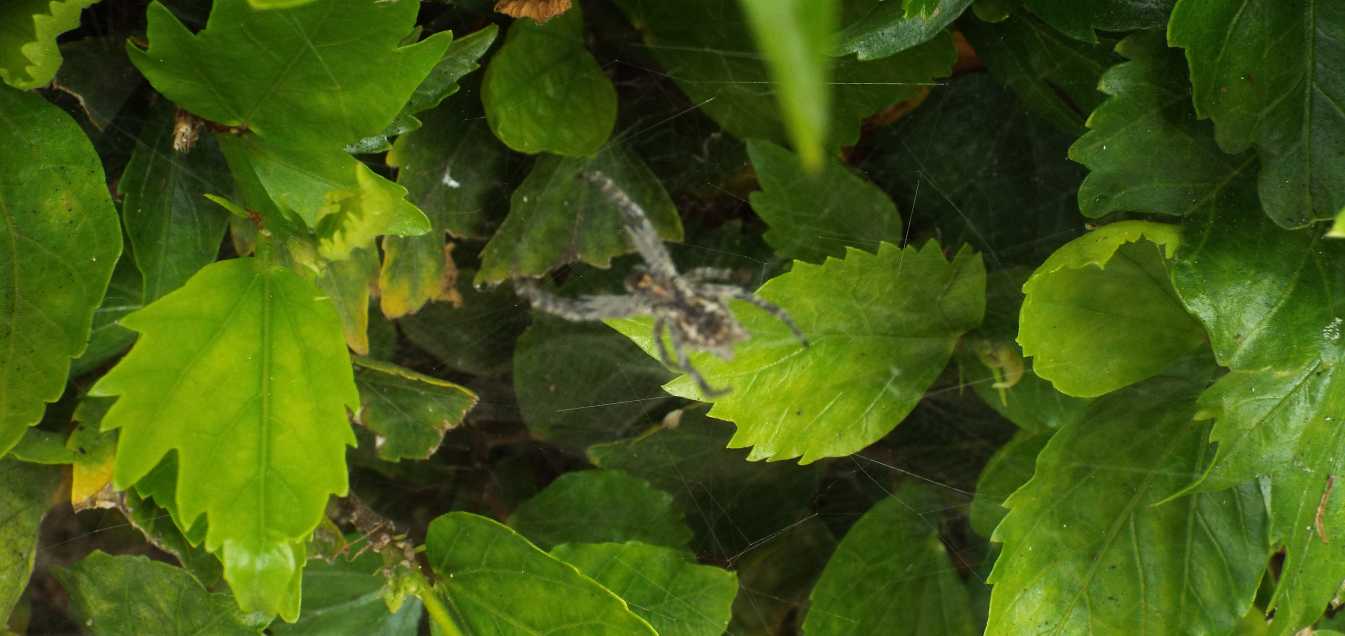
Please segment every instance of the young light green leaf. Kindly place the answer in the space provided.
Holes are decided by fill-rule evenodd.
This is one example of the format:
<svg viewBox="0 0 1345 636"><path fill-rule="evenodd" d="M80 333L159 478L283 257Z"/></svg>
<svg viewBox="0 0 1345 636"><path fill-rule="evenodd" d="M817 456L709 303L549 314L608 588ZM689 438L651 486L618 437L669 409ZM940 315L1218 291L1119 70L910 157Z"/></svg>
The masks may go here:
<svg viewBox="0 0 1345 636"><path fill-rule="evenodd" d="M743 302L734 306L751 339L738 345L733 359L726 361L702 351L691 355L692 362L712 386L732 386L733 392L716 399L709 415L736 423L738 429L729 447L753 447L749 459L780 460L801 457L801 463L852 454L883 437L904 419L945 366L962 334L981 323L985 306L985 269L979 255L964 247L951 262L945 260L936 241L919 248L880 244L876 255L849 248L844 259L828 259L822 266L796 261L791 272L767 281L757 295L786 309L811 343L803 347L780 320ZM650 318L608 321L652 356L658 356ZM684 374L664 387L672 394L695 399L701 396L695 382Z"/></svg>
<svg viewBox="0 0 1345 636"><path fill-rule="evenodd" d="M1101 217L1117 211L1137 211L1181 216L1200 209L1234 180L1249 179L1255 156L1250 152L1236 158L1225 153L1215 143L1211 124L1197 120L1190 104L1191 95L1181 54L1167 48L1160 32L1134 34L1120 43L1116 50L1130 61L1112 67L1103 77L1100 87L1110 98L1089 117L1089 131L1070 148L1070 158L1091 168L1078 193L1080 210L1089 217Z"/></svg>
<svg viewBox="0 0 1345 636"><path fill-rule="evenodd" d="M685 548L691 537L682 512L670 494L624 472L613 470L587 470L566 473L517 508L509 518L509 525L544 549L565 543L595 543L636 541L651 545Z"/></svg>
<svg viewBox="0 0 1345 636"><path fill-rule="evenodd" d="M1266 213L1282 227L1293 228L1332 218L1345 204L1345 166L1335 149L1345 134L1345 81L1335 70L1345 63L1345 4L1318 0L1251 0L1235 3L1182 0L1173 11L1169 31L1169 42L1186 49L1197 113L1214 121L1217 140L1225 151L1239 153L1254 145L1260 158L1259 194Z"/></svg>
<svg viewBox="0 0 1345 636"><path fill-rule="evenodd" d="M859 60L865 61L883 58L905 51L930 40L939 34L955 20L972 4L972 0L924 0L923 10L913 11L901 2L890 0L861 0L847 3L845 26L837 36L835 55L857 54Z"/></svg>
<svg viewBox="0 0 1345 636"><path fill-rule="evenodd" d="M1089 44L1070 38L1030 16L1022 15L994 24L973 20L966 20L960 28L995 79L1011 90L1031 109L1063 130L1078 133L1083 129L1085 119L1102 101L1102 95L1098 90L1098 81L1104 70L1116 61L1110 43Z"/></svg>
<svg viewBox="0 0 1345 636"><path fill-rule="evenodd" d="M815 175L823 166L832 87L830 83L831 61L828 57L840 8L840 0L740 0L758 49L764 56L778 99L786 129L806 171Z"/></svg>
<svg viewBox="0 0 1345 636"><path fill-rule="evenodd" d="M362 406L356 421L378 434L376 449L379 457L389 461L405 459L428 459L438 448L446 431L461 424L466 414L478 401L477 394L457 384L425 375L382 361L366 358L355 358L355 380L360 392Z"/></svg>
<svg viewBox="0 0 1345 636"><path fill-rule="evenodd" d="M132 155L118 183L118 189L123 194L122 216L144 284L143 302L150 302L181 286L199 269L216 260L227 223L227 213L203 195L232 192L227 163L212 137L201 138L187 154L176 152L174 148L175 109L171 103L161 101L145 123Z"/></svg>
<svg viewBox="0 0 1345 636"><path fill-rule="evenodd" d="M1034 370L1064 394L1081 397L1096 397L1155 375L1204 344L1205 334L1199 322L1189 315L1171 286L1166 263L1180 244L1180 231L1176 226L1140 221L1126 221L1104 226L1063 246L1035 271L1024 287L1026 297L1022 306L1018 339L1025 355L1034 357Z"/></svg>
<svg viewBox="0 0 1345 636"><path fill-rule="evenodd" d="M902 219L893 202L883 191L836 159L826 158L819 174L810 175L796 155L769 142L753 140L748 143L748 151L763 191L751 193L750 201L753 209L769 226L764 238L780 256L820 263L828 256L843 257L847 246L873 251L883 241L899 245L903 238Z"/></svg>
<svg viewBox="0 0 1345 636"><path fill-rule="evenodd" d="M1153 631L1157 633L1229 633L1251 606L1269 554L1265 503L1255 483L1216 493L1203 493L1160 502L1194 478L1208 457L1203 427L1192 424L1200 378L1160 378L1136 385L1094 402L1087 419L1057 431L1038 457L1032 479L1007 499L1009 512L992 537L1004 546L989 579L993 586L987 633L1081 633Z"/></svg>
<svg viewBox="0 0 1345 636"><path fill-rule="evenodd" d="M342 2L338 0L321 0L292 8L260 10L238 1L214 3L206 29L193 35L164 5L154 1L148 9L147 50L127 45L131 60L163 96L211 122L248 129L269 139L289 139L294 145L333 148L377 133L388 125L440 59L451 41L451 34L438 34L416 44L398 46L413 26L419 6L413 2Z"/></svg>
<svg viewBox="0 0 1345 636"><path fill-rule="evenodd" d="M1109 31L1126 31L1160 28L1167 24L1168 17L1176 0L1023 0L1026 7L1050 25L1074 38L1089 42L1098 41L1094 29Z"/></svg>
<svg viewBox="0 0 1345 636"><path fill-rule="evenodd" d="M321 262L322 269L317 273L314 282L332 303L340 318L347 345L357 354L366 356L369 352L369 340L368 329L371 288L376 284L379 268L376 252L372 247L368 249L353 249L347 259Z"/></svg>
<svg viewBox="0 0 1345 636"><path fill-rule="evenodd" d="M515 343L528 324L528 312L510 287L502 286L491 289L478 289L471 282L474 271L462 269L459 273L456 289L462 300L461 306L440 302L430 303L418 312L397 321L405 338L450 369L475 375L496 376L507 372L512 368Z"/></svg>
<svg viewBox="0 0 1345 636"><path fill-rule="evenodd" d="M745 452L726 449L732 431L726 423L706 418L702 409L674 412L676 426L662 427L634 438L591 446L587 454L590 461L601 468L620 470L635 475L672 494L696 533L696 551L719 562L734 559L784 528L794 527L812 514L808 504L815 493L822 475L816 466L805 467L784 463L747 462Z"/></svg>
<svg viewBox="0 0 1345 636"><path fill-rule="evenodd" d="M56 571L56 576L71 597L71 606L76 619L96 635L130 635L150 633L170 636L206 634L217 635L242 635L259 633L240 613L228 595L209 592L185 570L141 556L112 556L96 550L88 556L67 568Z"/></svg>
<svg viewBox="0 0 1345 636"><path fill-rule="evenodd" d="M939 536L939 513L946 507L934 492L923 486L906 485L871 508L849 529L827 564L812 593L811 600L803 631L811 636L836 636L852 634L892 634L899 633L959 636L976 634L969 596ZM856 581L882 582L876 585L855 586Z"/></svg>
<svg viewBox="0 0 1345 636"><path fill-rule="evenodd" d="M124 37L110 36L89 36L60 45L60 52L65 60L52 83L52 88L65 92L76 98L92 125L99 130L105 130L144 81L126 55Z"/></svg>
<svg viewBox="0 0 1345 636"><path fill-rule="evenodd" d="M394 612L390 611L385 599L385 588L390 582L382 573L383 561L377 553L371 551L352 559L339 556L330 562L312 560L305 568L303 586L303 612L298 621L292 624L277 623L270 626L270 633L287 636L413 636L417 634L423 611L421 602L415 598L408 599Z"/></svg>
<svg viewBox="0 0 1345 636"><path fill-rule="evenodd" d="M81 11L99 0L12 0L0 5L0 67L0 79L16 89L33 89L48 84L56 74L63 61L56 41L59 34L78 28Z"/></svg>
<svg viewBox="0 0 1345 636"><path fill-rule="evenodd" d="M734 4L717 0L684 0L680 2L651 2L644 0L617 0L631 22L644 31L645 41L654 57L698 109L731 134L742 139L764 139L783 144L790 140L772 90L767 90L772 78L760 55L747 44L751 41L745 22ZM836 61L833 67L828 149L858 142L860 121L887 107L920 94L921 87L949 73L956 56L951 37L936 34L932 40L880 62L862 62L850 56Z"/></svg>
<svg viewBox="0 0 1345 636"><path fill-rule="evenodd" d="M585 47L583 15L578 5L542 25L532 20L515 20L510 27L503 45L493 56L486 69L482 86L482 100L491 131L512 150L532 154L543 152L574 157L590 156L598 152L608 140L616 123L617 95L611 81Z"/></svg>
<svg viewBox="0 0 1345 636"><path fill-rule="evenodd" d="M613 257L634 251L617 208L595 185L578 177L583 173L597 171L606 175L636 203L640 206L663 240L678 241L682 240L682 227L675 207L656 177L639 158L619 145L612 145L590 160L545 156L538 159L524 182L513 192L509 215L481 252L482 265L475 278L475 284L489 284L520 276L540 276L562 265L580 261L604 268L608 267Z"/></svg>
<svg viewBox="0 0 1345 636"><path fill-rule="evenodd" d="M1003 505L1004 501L1031 478L1037 457L1051 437L1050 433L1036 433L1020 431L991 457L983 469L977 483L969 514L971 526L976 533L986 538L991 537L995 528L1002 520L1007 512Z"/></svg>
<svg viewBox="0 0 1345 636"><path fill-rule="evenodd" d="M41 420L46 403L56 401L64 390L71 360L84 350L96 311L103 297L122 248L118 219L107 188L100 160L86 136L70 117L38 95L0 86L0 383L0 455L12 448L28 428Z"/></svg>
<svg viewBox="0 0 1345 636"><path fill-rule="evenodd" d="M46 513L56 501L60 477L59 469L7 459L0 459L0 478L7 486L0 490L0 540L6 548L0 551L0 615L8 616L27 586L37 552L39 526Z"/></svg>
<svg viewBox="0 0 1345 636"><path fill-rule="evenodd" d="M104 430L120 429L115 483L123 490L149 473L169 451L178 452L176 500L179 520L188 526L204 513L208 518L207 550L220 554L230 584L244 610L281 614L291 621L298 613L298 587L304 556L303 543L321 518L329 495L346 493L345 447L354 443L345 408L358 409L359 399L336 313L317 288L289 271L253 257L215 263L201 270L185 286L121 321L142 335L133 350L93 388L91 395L120 396L103 421ZM202 409L200 399L205 394L229 408Z"/></svg>
<svg viewBox="0 0 1345 636"><path fill-rule="evenodd" d="M508 528L489 519L460 511L440 516L430 524L426 541L426 557L439 579L433 590L433 604L447 609L441 616L430 615L436 621L447 620L464 633L548 633L572 629L596 636L628 636L657 634L649 624L630 610L626 602L568 564L551 557Z"/></svg>
<svg viewBox="0 0 1345 636"><path fill-rule="evenodd" d="M623 543L567 544L558 546L551 551L551 556L566 562L625 600L632 610L650 623L660 636L719 636L725 633L738 585L737 576L732 572L706 565L698 565L683 551L631 541Z"/></svg>

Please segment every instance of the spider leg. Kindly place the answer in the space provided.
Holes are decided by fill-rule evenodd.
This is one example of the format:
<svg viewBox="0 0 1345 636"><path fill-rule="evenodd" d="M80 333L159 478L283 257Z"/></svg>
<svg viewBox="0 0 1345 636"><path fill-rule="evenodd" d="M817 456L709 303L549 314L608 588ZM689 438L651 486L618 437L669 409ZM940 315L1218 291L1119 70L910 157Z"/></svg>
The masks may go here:
<svg viewBox="0 0 1345 636"><path fill-rule="evenodd" d="M728 268L704 267L698 267L690 270L685 273L684 277L693 282L725 281L731 279L734 271Z"/></svg>
<svg viewBox="0 0 1345 636"><path fill-rule="evenodd" d="M600 295L584 296L572 299L560 297L543 290L534 280L519 279L514 281L516 293L527 300L534 309L571 321L582 322L600 321L605 319L620 318L648 312L646 306L636 297L616 295Z"/></svg>
<svg viewBox="0 0 1345 636"><path fill-rule="evenodd" d="M581 178L596 186L609 201L619 209L626 230L634 246L647 264L652 273L665 277L672 277L677 275L675 266L662 240L642 208L636 203L607 176L599 171L580 173Z"/></svg>
<svg viewBox="0 0 1345 636"><path fill-rule="evenodd" d="M708 294L721 297L727 297L746 301L766 311L786 325L800 342L806 347L810 346L808 339L786 311L777 305L761 298L749 291L730 285L704 285L699 288Z"/></svg>
<svg viewBox="0 0 1345 636"><path fill-rule="evenodd" d="M703 394L708 398L720 397L729 393L731 388L718 389L711 387L702 375L694 367L690 362L686 353L682 336L678 327L674 324L669 330L672 341L673 348L676 353L678 361L678 368L690 375L697 384Z"/></svg>

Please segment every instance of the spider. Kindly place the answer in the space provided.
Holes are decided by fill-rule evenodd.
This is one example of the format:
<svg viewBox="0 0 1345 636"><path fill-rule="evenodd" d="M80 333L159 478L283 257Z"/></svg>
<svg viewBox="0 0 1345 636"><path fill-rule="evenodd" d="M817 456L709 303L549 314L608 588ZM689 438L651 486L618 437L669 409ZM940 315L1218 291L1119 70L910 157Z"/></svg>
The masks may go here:
<svg viewBox="0 0 1345 636"><path fill-rule="evenodd" d="M747 338L749 334L728 308L728 300L735 299L746 301L768 312L785 324L806 348L810 343L785 310L740 287L714 282L728 280L732 272L721 268L698 268L679 274L664 245L642 209L609 178L598 171L578 175L597 187L620 211L625 228L646 266L636 268L625 280L626 295L591 295L572 299L555 296L541 289L533 279L515 281L516 291L537 310L573 321L596 321L640 315L654 315L653 337L662 362L691 376L707 397L726 395L731 389L714 389L688 360L686 347L712 352L725 361L732 358L734 344ZM672 346L671 354L665 342L665 332L669 335Z"/></svg>

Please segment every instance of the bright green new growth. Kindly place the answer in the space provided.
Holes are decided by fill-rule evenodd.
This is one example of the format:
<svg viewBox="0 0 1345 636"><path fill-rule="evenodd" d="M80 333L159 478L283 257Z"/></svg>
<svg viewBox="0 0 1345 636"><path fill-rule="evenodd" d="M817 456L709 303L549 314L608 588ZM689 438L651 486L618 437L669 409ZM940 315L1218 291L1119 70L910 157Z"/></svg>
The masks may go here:
<svg viewBox="0 0 1345 636"><path fill-rule="evenodd" d="M944 259L937 241L920 248L880 244L876 255L847 247L845 259L828 258L821 266L796 260L790 272L770 280L758 290L758 296L786 308L811 344L805 348L779 319L741 302L733 307L752 338L737 345L733 360L725 361L707 353L693 353L690 360L712 386L732 387L730 394L715 399L710 416L736 423L738 430L728 445L733 448L753 447L749 459L800 459L802 463L854 453L889 433L913 408L946 365L961 335L979 324L985 311L985 270L979 254L963 248L951 262ZM652 318L609 320L609 324L657 357L657 348L652 338ZM684 375L664 386L671 394L694 399L701 397L693 379Z"/></svg>
<svg viewBox="0 0 1345 636"><path fill-rule="evenodd" d="M120 429L115 482L120 489L131 487L174 450L177 458L176 503L178 520L188 527L204 513L208 521L205 548L220 555L227 577L243 610L279 613L289 621L298 615L298 586L304 560L304 543L322 516L329 495L346 493L345 447L354 444L345 409L358 409L359 401L338 318L319 290L293 273L254 257L214 263L199 272L187 285L123 319L123 324L142 335L133 350L92 389L95 395L120 396L103 420L103 430Z"/></svg>
<svg viewBox="0 0 1345 636"><path fill-rule="evenodd" d="M105 292L122 248L119 224L106 184L101 162L88 139L71 118L38 95L0 86L0 456L14 446L27 429L41 420L46 403L56 401L64 390L71 361L85 349L95 312Z"/></svg>
<svg viewBox="0 0 1345 636"><path fill-rule="evenodd" d="M79 26L80 11L100 0L8 0L0 5L0 80L17 89L33 89L48 84L56 74L63 61L56 41L58 36Z"/></svg>

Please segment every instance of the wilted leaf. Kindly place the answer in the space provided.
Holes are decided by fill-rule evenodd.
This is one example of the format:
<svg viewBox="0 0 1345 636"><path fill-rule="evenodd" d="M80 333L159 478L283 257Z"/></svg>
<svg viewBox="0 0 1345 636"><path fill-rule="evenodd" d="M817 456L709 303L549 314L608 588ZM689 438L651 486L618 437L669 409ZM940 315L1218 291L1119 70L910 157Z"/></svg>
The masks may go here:
<svg viewBox="0 0 1345 636"><path fill-rule="evenodd" d="M6 459L0 459L0 479L6 486L0 490L0 541L5 547L0 552L0 615L8 616L25 589L32 571L37 550L39 526L44 516L55 500L60 477L58 469Z"/></svg>
<svg viewBox="0 0 1345 636"><path fill-rule="evenodd" d="M107 189L101 163L85 135L70 117L38 95L0 86L0 195L0 285L0 377L0 456L42 418L45 403L57 401L65 387L70 361L85 349L95 311L101 302L122 247L118 220Z"/></svg>
<svg viewBox="0 0 1345 636"><path fill-rule="evenodd" d="M454 512L439 517L430 524L426 541L427 559L439 579L432 594L447 607L452 621L465 633L546 633L582 627L582 633L597 636L625 636L656 633L648 623L629 610L624 601L573 567L548 555L505 526L483 517L462 512Z"/></svg>
<svg viewBox="0 0 1345 636"><path fill-rule="evenodd" d="M1206 428L1192 423L1200 380L1155 378L1096 401L1086 419L1057 431L1038 457L1033 478L1004 503L1009 512L992 537L1004 545L989 580L993 584L988 633L1054 632L1073 633L1149 630L1159 633L1229 633L1250 607L1269 554L1265 503L1257 486L1252 482L1227 491L1192 495L1158 503L1196 477L1207 458Z"/></svg>
<svg viewBox="0 0 1345 636"><path fill-rule="evenodd" d="M835 50L837 55L856 53L859 60L867 61L887 57L909 49L934 38L955 20L972 4L972 0L921 0L926 3L922 10L911 11L899 0L860 0L847 3L846 25L838 35Z"/></svg>
<svg viewBox="0 0 1345 636"><path fill-rule="evenodd" d="M78 28L81 11L99 0L10 0L0 6L0 43L0 80L17 89L31 89L45 85L55 76L62 62L62 57L56 41L60 34Z"/></svg>
<svg viewBox="0 0 1345 636"><path fill-rule="evenodd" d="M557 546L550 555L570 564L626 601L633 611L648 621L660 636L722 636L729 622L731 607L737 591L738 581L734 573L707 565L698 565L683 551L631 541L623 543L569 544Z"/></svg>
<svg viewBox="0 0 1345 636"><path fill-rule="evenodd" d="M408 598L396 612L390 611L385 601L384 588L390 582L382 573L383 561L377 553L370 551L353 560L338 556L333 562L311 561L305 568L303 586L303 612L298 621L292 624L275 623L269 627L271 633L290 636L310 634L317 636L413 636L417 634L423 611L421 603L417 598Z"/></svg>
<svg viewBox="0 0 1345 636"><path fill-rule="evenodd" d="M971 504L969 515L971 525L977 534L988 539L1007 512L1002 505L1007 498L1032 477L1037 457L1051 437L1050 433L1035 433L1023 431L1018 433L995 453L986 464L977 482L975 494Z"/></svg>
<svg viewBox="0 0 1345 636"><path fill-rule="evenodd" d="M445 432L461 424L466 414L478 401L476 394L457 384L411 371L387 362L357 357L355 379L360 392L362 406L357 420L378 435L376 447L379 458L391 461L406 459L427 459L438 449Z"/></svg>
<svg viewBox="0 0 1345 636"><path fill-rule="evenodd" d="M169 451L176 450L178 459L176 499L179 519L187 526L207 512L206 549L221 555L229 582L244 610L279 613L292 620L298 613L298 587L304 556L304 541L321 518L329 495L346 493L345 446L354 444L345 409L358 407L359 401L337 316L316 288L291 272L254 257L214 263L199 272L187 285L122 320L141 336L134 349L93 388L92 395L120 396L102 422L104 430L120 429L115 483L123 490L146 475ZM230 408L201 409L202 394Z"/></svg>
<svg viewBox="0 0 1345 636"><path fill-rule="evenodd" d="M867 634L975 635L969 596L939 535L940 513L944 506L934 492L923 486L907 485L874 506L851 527L837 547L814 588L803 631L813 636ZM856 581L870 582L857 588Z"/></svg>
<svg viewBox="0 0 1345 636"><path fill-rule="evenodd" d="M1166 263L1180 244L1180 230L1175 226L1139 221L1125 221L1100 228L1061 247L1036 270L1025 285L1018 340L1025 355L1034 357L1033 368L1064 394L1082 397L1096 397L1155 375L1205 344L1205 333L1198 322L1188 314L1171 286Z"/></svg>
<svg viewBox="0 0 1345 636"><path fill-rule="evenodd" d="M1167 24L1168 16L1176 0L1023 0L1026 7L1058 30L1083 41L1096 42L1097 38L1094 29L1109 31L1126 31L1161 28Z"/></svg>
<svg viewBox="0 0 1345 636"><path fill-rule="evenodd" d="M685 548L691 537L682 512L670 494L624 472L613 470L586 470L563 474L535 496L518 507L509 518L509 525L541 547L549 548L566 543L596 543L636 541L652 545Z"/></svg>
<svg viewBox="0 0 1345 636"><path fill-rule="evenodd" d="M554 17L563 13L571 8L571 0L499 0L495 5L495 11L517 18L528 18L540 23L544 23Z"/></svg>
<svg viewBox="0 0 1345 636"><path fill-rule="evenodd" d="M482 85L482 101L491 129L499 139L513 150L531 154L543 152L576 157L593 155L603 147L615 126L617 110L617 95L612 83L585 47L583 14L577 6L545 24L519 19L510 25L504 44L492 57L485 72Z"/></svg>
<svg viewBox="0 0 1345 636"><path fill-rule="evenodd" d="M836 159L825 159L820 174L809 175L795 155L780 147L765 141L750 141L748 150L763 190L750 195L751 207L769 226L764 238L780 256L820 263L828 256L843 257L847 246L875 252L882 241L898 244L903 240L902 221L894 203L883 191Z"/></svg>
<svg viewBox="0 0 1345 636"><path fill-rule="evenodd" d="M888 434L913 408L946 365L961 335L979 324L984 313L985 271L979 255L964 247L951 262L945 260L936 241L902 250L884 242L874 255L848 247L846 257L816 265L795 261L792 271L766 282L757 295L788 310L811 344L803 347L780 320L743 302L734 306L752 339L739 344L731 362L700 351L691 355L692 362L711 385L733 387L732 393L715 399L709 416L734 422L739 428L729 444L732 448L753 447L749 459L780 460L801 457L801 463L852 454ZM650 318L608 321L652 356L657 356ZM676 396L701 398L694 380L684 374L664 387Z"/></svg>
<svg viewBox="0 0 1345 636"><path fill-rule="evenodd" d="M1171 16L1169 42L1186 49L1197 113L1214 121L1217 139L1223 150L1238 153L1254 145L1260 158L1259 193L1267 214L1283 227L1294 228L1334 217L1345 204L1345 163L1340 160L1339 146L1345 138L1345 81L1336 70L1345 65L1345 3L1316 0L1249 0L1241 2L1180 1Z"/></svg>

